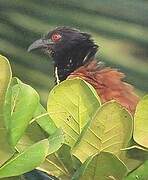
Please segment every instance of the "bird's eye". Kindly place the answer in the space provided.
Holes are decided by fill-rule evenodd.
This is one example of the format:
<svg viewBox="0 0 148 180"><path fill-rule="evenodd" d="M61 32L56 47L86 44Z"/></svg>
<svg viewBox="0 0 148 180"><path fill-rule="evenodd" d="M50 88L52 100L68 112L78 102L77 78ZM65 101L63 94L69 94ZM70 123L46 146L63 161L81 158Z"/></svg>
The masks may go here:
<svg viewBox="0 0 148 180"><path fill-rule="evenodd" d="M61 35L57 33L55 34L53 34L51 38L52 41L55 42L59 42L57 41L61 40Z"/></svg>

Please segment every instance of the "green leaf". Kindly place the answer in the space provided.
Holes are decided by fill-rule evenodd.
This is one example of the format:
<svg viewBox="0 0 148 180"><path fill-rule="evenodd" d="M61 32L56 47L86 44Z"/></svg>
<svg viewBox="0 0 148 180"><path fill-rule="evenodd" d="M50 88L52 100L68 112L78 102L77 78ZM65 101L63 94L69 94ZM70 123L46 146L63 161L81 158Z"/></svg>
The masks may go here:
<svg viewBox="0 0 148 180"><path fill-rule="evenodd" d="M60 160L61 160L65 167L71 175L72 174L73 174L76 168L75 166L78 165L80 166L80 162L74 157L73 157L71 153L71 149L68 145L64 144L57 152L56 154L57 154Z"/></svg>
<svg viewBox="0 0 148 180"><path fill-rule="evenodd" d="M17 144L17 146L16 147L19 152L24 150L35 143L42 140L46 138L48 138L50 147L49 146L49 150L48 154L51 154L58 150L63 144L64 142L64 138L62 129L57 129L53 134L48 137L48 134L45 133L38 124L35 121L31 124L30 124L25 132L25 133L22 137Z"/></svg>
<svg viewBox="0 0 148 180"><path fill-rule="evenodd" d="M48 138L49 142L49 146L50 144L48 154L51 154L58 150L63 144L64 142L64 138L62 129L57 129L54 134L53 134Z"/></svg>
<svg viewBox="0 0 148 180"><path fill-rule="evenodd" d="M16 78L12 78L8 88L6 94L4 105L4 118L5 124L7 131L10 129L11 113L13 105L12 100L12 95L13 97L12 93L12 90L13 86L17 84L18 79Z"/></svg>
<svg viewBox="0 0 148 180"><path fill-rule="evenodd" d="M55 154L52 154L47 157L46 158L45 160L37 169L41 170L48 173L49 175L53 175L61 179L68 180L70 179L70 174L66 168L62 161L58 156L57 153L53 153Z"/></svg>
<svg viewBox="0 0 148 180"><path fill-rule="evenodd" d="M48 138L48 134L45 133L35 121L33 123L29 124L29 125L25 131L25 132L18 142L16 146L17 151L21 152L22 151L24 150L35 143L36 143L46 138Z"/></svg>
<svg viewBox="0 0 148 180"><path fill-rule="evenodd" d="M13 177L1 178L1 180L26 180L21 176L17 176Z"/></svg>
<svg viewBox="0 0 148 180"><path fill-rule="evenodd" d="M141 165L144 161L148 160L148 149L145 148L137 144L133 139L134 138L132 138L129 143L127 147L121 150L125 152L122 157L121 160L125 163L128 168L129 172L133 171L135 169Z"/></svg>
<svg viewBox="0 0 148 180"><path fill-rule="evenodd" d="M7 142L7 133L5 124L4 119L4 115L3 111L5 98L5 95L9 84L12 76L11 69L9 62L5 57L0 55L0 165L1 165L12 156L14 152L11 149L8 143Z"/></svg>
<svg viewBox="0 0 148 180"><path fill-rule="evenodd" d="M20 151L24 150L29 146L30 146L40 139L43 138L44 138L44 131L40 131L42 130L38 124L37 124L35 120L32 124L31 123L27 129L27 133L26 131L25 134L20 140L17 145L17 149ZM54 134L50 135L48 139L49 143L49 147L47 155L52 154L53 154L63 145L64 141L63 131L61 129L57 129ZM55 173L54 175L58 175L54 171L53 169L56 167L54 163L54 162L48 160L48 157L47 157L43 163L37 168L40 169L46 172L50 169L51 170L47 173L51 173L52 171L52 174ZM67 152L64 153L66 153L65 156L67 156ZM63 169L63 165L60 164L62 167ZM50 155L49 157L52 156L54 155ZM60 166L58 170L61 168Z"/></svg>
<svg viewBox="0 0 148 180"><path fill-rule="evenodd" d="M18 142L16 146L17 150L21 151L29 146L30 146L35 143L43 139L48 138L48 137L52 139L53 133L56 133L60 131L61 134L61 130L57 129L54 123L51 118L50 118L48 114L41 104L39 104L34 114L33 118L25 131L25 132L21 138ZM59 133L59 137L57 133L57 136L53 138L59 142L56 142L57 145L61 140L61 138L63 138L63 133L62 136ZM50 137L48 136L50 135Z"/></svg>
<svg viewBox="0 0 148 180"><path fill-rule="evenodd" d="M19 141L17 144L17 150L21 152L21 151L25 150L28 146L30 146L41 139L45 138L45 136L44 132L36 122L35 120L33 123L31 123L27 129L27 130L24 135ZM57 129L54 134L50 135L48 139L49 143L49 147L47 155L54 153L63 145L64 141L63 131L61 129ZM50 172L47 173L51 173L54 168L55 167L54 162L50 161L53 163L49 163L48 158L48 156L43 163L37 168L40 169L46 172L50 167Z"/></svg>
<svg viewBox="0 0 148 180"><path fill-rule="evenodd" d="M95 116L91 121L84 129L73 149L73 154L83 162L90 156L96 153L103 151L110 152L120 157L122 153L121 149L125 148L127 145L132 136L133 123L130 114L120 105L114 101L111 101L104 104L104 105L100 107Z"/></svg>
<svg viewBox="0 0 148 180"><path fill-rule="evenodd" d="M32 87L25 84L15 78L12 82L10 87L9 88L6 96L5 111L5 119L7 123L9 139L10 144L14 147L22 136L24 132L32 118L35 111L39 103L39 97L37 93ZM8 111L9 109L9 113Z"/></svg>
<svg viewBox="0 0 148 180"><path fill-rule="evenodd" d="M144 163L138 168L129 174L125 179L126 180L147 180L148 178L148 161L147 161Z"/></svg>
<svg viewBox="0 0 148 180"><path fill-rule="evenodd" d="M0 116L1 114L0 119L2 115L3 117L3 107L5 99L5 95L9 84L11 80L12 76L11 68L9 62L5 57L0 55L0 114L1 112ZM3 122L0 122L0 124L3 124Z"/></svg>
<svg viewBox="0 0 148 180"><path fill-rule="evenodd" d="M101 153L88 158L78 171L77 170L72 179L73 180L94 180L122 180L125 176L127 173L127 169L125 165L114 155L110 153L106 152L101 152Z"/></svg>
<svg viewBox="0 0 148 180"><path fill-rule="evenodd" d="M39 104L34 114L34 115L33 119L39 124L42 129L50 135L54 133L57 129L56 125L55 124L52 119L51 119L49 115L45 109L41 104Z"/></svg>
<svg viewBox="0 0 148 180"><path fill-rule="evenodd" d="M36 122L34 122L30 125L29 124L28 130L24 137L18 142L17 147L17 149L20 151L24 150L29 146L34 143L41 138L43 138L43 134L40 133L41 128L38 125ZM64 141L63 131L61 129L57 129L54 134L50 135L50 137L48 139L49 143L49 147L47 155L52 154L53 154L63 145ZM50 167L50 172L47 173L55 173L54 175L57 175L53 170L55 166L54 162L49 163L48 157L46 157L45 161L37 168L40 169L46 172ZM29 128L30 126L31 126L31 128ZM37 125L38 127L37 129ZM40 128L39 130L38 128Z"/></svg>
<svg viewBox="0 0 148 180"><path fill-rule="evenodd" d="M141 99L137 106L134 119L134 130L133 137L136 142L141 145L147 148L148 148L148 95L147 95Z"/></svg>
<svg viewBox="0 0 148 180"><path fill-rule="evenodd" d="M148 160L148 152L142 149L137 148L137 146L133 146L132 148L125 152L127 153L123 154L126 156L123 158L123 162L125 163L128 168L129 172L133 171L135 169L141 165L141 163L142 165L144 161Z"/></svg>
<svg viewBox="0 0 148 180"><path fill-rule="evenodd" d="M48 173L49 174L53 175L59 178L68 179L70 178L71 174L73 174L75 170L73 166L73 160L70 152L71 148L68 145L64 144L63 145L58 151L53 154L49 155L46 159L38 168L39 169Z"/></svg>
<svg viewBox="0 0 148 180"><path fill-rule="evenodd" d="M83 128L87 123L94 115L96 111L100 105L99 99L94 89L89 84L82 80L77 78L78 79L66 80L64 81L55 87L50 93L48 99L48 106L47 104L48 113L55 123L57 127L61 127L63 130L65 134L65 143L71 146L73 146L81 132Z"/></svg>
<svg viewBox="0 0 148 180"><path fill-rule="evenodd" d="M32 170L38 166L44 161L46 156L47 156L49 145L49 143L47 139L45 139L35 144L28 148L24 151L21 153L20 153L13 158L11 159L0 168L0 178L14 176L20 175L24 173Z"/></svg>

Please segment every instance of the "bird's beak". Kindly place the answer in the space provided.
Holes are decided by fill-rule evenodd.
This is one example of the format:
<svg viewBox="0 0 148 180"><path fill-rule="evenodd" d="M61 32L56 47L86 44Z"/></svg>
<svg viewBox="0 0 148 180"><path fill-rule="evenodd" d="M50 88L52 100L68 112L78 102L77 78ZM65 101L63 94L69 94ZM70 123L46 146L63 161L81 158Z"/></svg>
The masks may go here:
<svg viewBox="0 0 148 180"><path fill-rule="evenodd" d="M49 39L39 39L37 40L31 44L28 48L28 52L33 51L31 50L42 48L46 48L53 44L53 42Z"/></svg>

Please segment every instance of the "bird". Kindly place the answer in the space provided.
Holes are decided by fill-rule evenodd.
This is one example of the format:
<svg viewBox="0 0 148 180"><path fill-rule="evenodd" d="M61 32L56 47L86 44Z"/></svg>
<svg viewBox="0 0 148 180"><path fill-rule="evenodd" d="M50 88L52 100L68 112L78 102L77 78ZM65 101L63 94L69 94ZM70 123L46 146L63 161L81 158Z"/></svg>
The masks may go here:
<svg viewBox="0 0 148 180"><path fill-rule="evenodd" d="M96 59L96 53L98 52L99 46L95 42L91 35L91 34L70 27L61 26L49 31L44 37L35 41L29 46L28 51L31 51L35 49L41 49L46 54L52 57L54 65L54 72L57 85L58 84L63 81L67 79L80 78L84 80L93 86L101 99L102 104L103 103L113 100L120 104L125 108L132 114L134 114L139 98L134 91L134 87L124 81L125 74L121 72L117 69L106 66L100 61Z"/></svg>

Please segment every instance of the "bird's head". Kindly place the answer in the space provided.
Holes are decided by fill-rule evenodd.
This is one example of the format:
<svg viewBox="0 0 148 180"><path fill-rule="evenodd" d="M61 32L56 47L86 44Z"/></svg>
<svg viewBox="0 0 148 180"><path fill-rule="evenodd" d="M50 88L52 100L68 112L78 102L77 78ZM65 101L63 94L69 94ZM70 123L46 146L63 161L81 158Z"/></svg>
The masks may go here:
<svg viewBox="0 0 148 180"><path fill-rule="evenodd" d="M53 59L55 68L59 77L60 81L65 80L68 75L79 67L83 65L89 61L93 58L97 51L98 47L91 38L92 37L88 34L72 28L66 27L59 27L51 31L41 39L37 40L30 45L28 49L28 51L30 51L34 49L42 49L45 53L50 55Z"/></svg>

